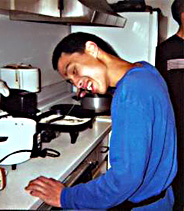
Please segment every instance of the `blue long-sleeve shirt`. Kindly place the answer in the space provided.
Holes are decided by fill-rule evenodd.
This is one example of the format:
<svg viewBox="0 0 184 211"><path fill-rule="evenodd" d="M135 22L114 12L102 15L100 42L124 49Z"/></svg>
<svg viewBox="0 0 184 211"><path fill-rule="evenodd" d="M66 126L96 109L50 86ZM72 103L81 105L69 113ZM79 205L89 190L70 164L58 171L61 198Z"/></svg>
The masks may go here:
<svg viewBox="0 0 184 211"><path fill-rule="evenodd" d="M164 199L150 205L147 205L146 210L153 208L160 210L167 210L172 209L173 199L173 194L170 185L177 171L176 152L176 135L174 115L168 92L167 87L163 79L155 68L146 62L141 62L144 67L135 67L128 71L117 84L113 98L111 110L112 122L112 133L110 141L110 160L111 168L103 175L85 184L80 184L73 187L65 188L61 195L61 203L63 208L80 209L104 209L112 207L126 200L134 202L139 202L160 193L165 189L169 189Z"/></svg>

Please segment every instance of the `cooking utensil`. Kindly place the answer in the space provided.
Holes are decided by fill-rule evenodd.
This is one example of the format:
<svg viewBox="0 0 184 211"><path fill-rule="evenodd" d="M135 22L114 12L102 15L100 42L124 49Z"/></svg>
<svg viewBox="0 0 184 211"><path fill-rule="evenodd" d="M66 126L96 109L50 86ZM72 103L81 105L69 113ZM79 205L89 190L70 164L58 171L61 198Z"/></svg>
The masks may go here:
<svg viewBox="0 0 184 211"><path fill-rule="evenodd" d="M70 116L74 116L80 118L93 118L95 115L94 111L92 110L82 108L82 106L80 105L74 104L75 106L74 107L73 106L73 104L58 104L53 106L50 109L49 114L52 110L55 113L63 115L67 115L69 110L72 108L74 108L70 111Z"/></svg>
<svg viewBox="0 0 184 211"><path fill-rule="evenodd" d="M48 121L47 123L51 123L56 121L61 120L65 118L65 116L69 115L70 113L73 109L75 105L76 104L73 104L67 113L61 116L55 118Z"/></svg>
<svg viewBox="0 0 184 211"><path fill-rule="evenodd" d="M75 99L78 101L83 98L80 97L80 96L82 92L84 92L88 94L92 94L92 91L90 90L85 89L81 88L80 89L78 93L74 98Z"/></svg>
<svg viewBox="0 0 184 211"><path fill-rule="evenodd" d="M108 94L101 95L99 94L87 94L83 97L85 98L81 98L81 106L85 109L94 110L96 114L97 113L109 112L110 110L112 99L112 95Z"/></svg>
<svg viewBox="0 0 184 211"><path fill-rule="evenodd" d="M45 131L52 131L67 132L70 134L71 138L71 143L73 144L75 143L80 131L82 131L88 128L92 128L92 126L94 118L94 111L90 110L83 109L80 105L72 104L60 104L53 106L50 109L52 110L43 113L38 116L37 117L37 126L38 132ZM71 121L68 121L68 124L58 124L54 122L52 124L48 123L43 123L41 122L43 119L48 117L52 115L56 115L60 114L66 116L69 112L70 110L70 116L72 116L80 118L89 118L88 121L80 122L77 124L71 124L70 125Z"/></svg>

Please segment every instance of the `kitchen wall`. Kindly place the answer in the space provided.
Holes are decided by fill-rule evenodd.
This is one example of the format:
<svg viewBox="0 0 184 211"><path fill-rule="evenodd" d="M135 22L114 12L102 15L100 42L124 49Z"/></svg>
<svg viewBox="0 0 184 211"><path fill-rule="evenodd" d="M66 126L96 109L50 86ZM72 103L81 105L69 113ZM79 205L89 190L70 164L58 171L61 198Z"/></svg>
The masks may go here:
<svg viewBox="0 0 184 211"><path fill-rule="evenodd" d="M31 22L15 21L11 21L7 15L1 14L0 17L0 67L5 65L15 63L23 63L30 64L41 69L41 78L42 92L38 94L39 98L39 102L45 100L51 96L56 96L70 89L70 87L66 85L66 82L62 82L62 78L58 74L57 72L53 70L51 61L52 55L53 50L56 44L66 35L70 32L70 27L62 25L41 23Z"/></svg>
<svg viewBox="0 0 184 211"><path fill-rule="evenodd" d="M154 8L160 8L160 9L162 13L162 17L160 21L160 41L162 41L166 39L176 33L178 29L178 25L176 21L173 19L171 11L171 6L174 0L145 0L146 4L152 6Z"/></svg>
<svg viewBox="0 0 184 211"><path fill-rule="evenodd" d="M102 27L98 28L90 26L72 26L71 28L72 32L78 31L82 31L94 34L104 38L108 42L112 45L120 57L128 61L132 62L143 61L141 60L147 61L154 65L155 65L155 51L158 40L158 21L157 23L158 15L156 11L151 14L148 12L121 12L123 13L117 13L127 19L126 24L124 28L108 27Z"/></svg>
<svg viewBox="0 0 184 211"><path fill-rule="evenodd" d="M56 98L63 93L70 91L70 86L68 85L59 77L57 72L53 71L51 61L52 53L53 49L58 42L66 35L70 32L70 27L62 25L56 24L36 23L32 22L14 21L10 21L8 15L0 14L0 67L7 64L14 63L26 63L41 68L41 79L42 91L38 94L39 102L43 102L43 103L52 97ZM177 23L173 19L171 13L171 5L174 0L145 0L146 4L151 6L154 8L160 8L162 12L162 18L160 26L160 33L161 41L165 39L173 34L177 31L178 27ZM117 2L117 0L108 0L109 3L113 3Z"/></svg>

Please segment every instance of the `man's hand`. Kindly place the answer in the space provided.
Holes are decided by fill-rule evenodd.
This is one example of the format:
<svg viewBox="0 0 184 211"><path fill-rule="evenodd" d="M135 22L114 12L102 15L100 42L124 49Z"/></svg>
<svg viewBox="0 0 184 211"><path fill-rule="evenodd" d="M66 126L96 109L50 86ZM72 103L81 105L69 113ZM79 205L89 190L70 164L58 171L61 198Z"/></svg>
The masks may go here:
<svg viewBox="0 0 184 211"><path fill-rule="evenodd" d="M4 97L8 97L10 94L10 93L9 89L7 85L4 81L0 80L0 95L1 93Z"/></svg>
<svg viewBox="0 0 184 211"><path fill-rule="evenodd" d="M38 197L42 200L49 205L56 207L61 207L60 200L60 195L65 186L60 182L56 180L51 178L48 178L41 176L29 182L28 186L24 188L26 189L24 190L30 191L30 194L33 196Z"/></svg>

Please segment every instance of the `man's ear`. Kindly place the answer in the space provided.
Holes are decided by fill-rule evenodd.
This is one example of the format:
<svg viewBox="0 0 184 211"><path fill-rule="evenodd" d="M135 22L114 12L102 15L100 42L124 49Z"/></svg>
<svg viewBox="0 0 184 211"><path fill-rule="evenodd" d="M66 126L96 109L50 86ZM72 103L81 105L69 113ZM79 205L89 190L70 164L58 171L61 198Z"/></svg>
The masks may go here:
<svg viewBox="0 0 184 211"><path fill-rule="evenodd" d="M97 44L91 41L87 41L85 45L85 53L87 53L91 55L96 58L98 54L98 46L96 45Z"/></svg>

